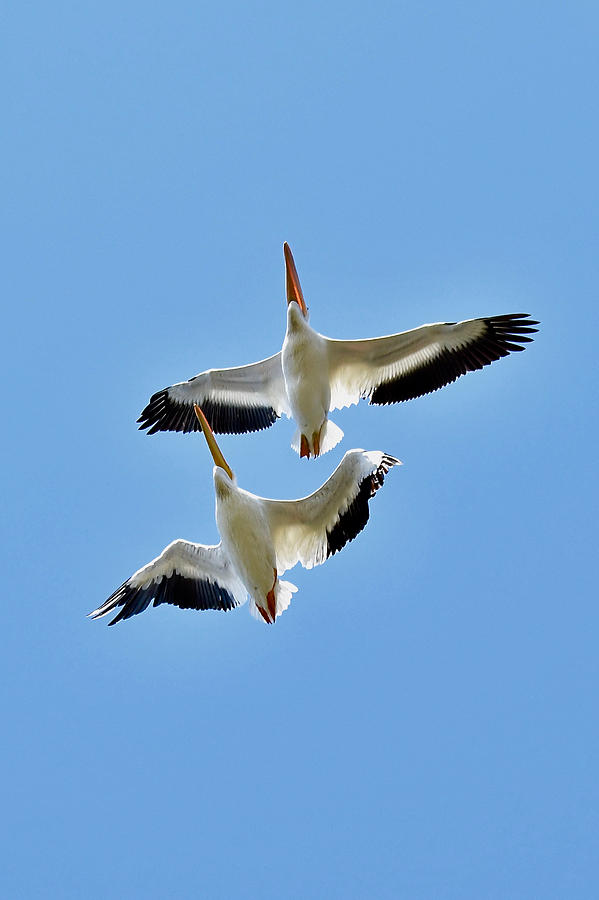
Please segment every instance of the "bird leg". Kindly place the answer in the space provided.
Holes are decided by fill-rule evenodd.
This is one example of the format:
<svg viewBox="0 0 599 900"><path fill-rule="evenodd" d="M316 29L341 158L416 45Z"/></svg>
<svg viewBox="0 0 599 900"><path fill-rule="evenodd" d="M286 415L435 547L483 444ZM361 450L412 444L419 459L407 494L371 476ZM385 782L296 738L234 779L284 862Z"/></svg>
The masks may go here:
<svg viewBox="0 0 599 900"><path fill-rule="evenodd" d="M300 444L300 458L307 457L305 458L310 458L310 450L308 440L306 436L302 433Z"/></svg>
<svg viewBox="0 0 599 900"><path fill-rule="evenodd" d="M320 441L322 429L322 425L320 429L313 433L312 441L313 445L313 453L314 457L318 457L320 454Z"/></svg>
<svg viewBox="0 0 599 900"><path fill-rule="evenodd" d="M272 619L272 623L274 623L276 618L276 605L275 590L277 578L277 569L273 568L274 577L273 586L271 590L267 593L266 597L269 611Z"/></svg>
<svg viewBox="0 0 599 900"><path fill-rule="evenodd" d="M272 624L269 617L267 613L260 605L256 604L256 606L262 617L267 624Z"/></svg>

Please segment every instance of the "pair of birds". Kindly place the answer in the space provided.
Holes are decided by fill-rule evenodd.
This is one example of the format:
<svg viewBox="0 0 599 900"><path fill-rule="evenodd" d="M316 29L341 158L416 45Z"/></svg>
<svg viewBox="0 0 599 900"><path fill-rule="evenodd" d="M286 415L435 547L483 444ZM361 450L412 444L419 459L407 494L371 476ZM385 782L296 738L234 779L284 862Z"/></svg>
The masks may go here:
<svg viewBox="0 0 599 900"><path fill-rule="evenodd" d="M522 351L539 323L523 313L427 325L402 333L372 339L343 341L327 338L312 329L291 250L285 242L287 325L282 351L264 360L242 367L211 370L155 393L137 421L151 435L159 431L203 431L215 463L213 474L216 499L216 521L222 541L213 547L176 539L158 557L133 574L90 616L95 619L119 610L110 625L165 602L183 608L228 610L244 604L249 593L251 614L271 624L288 606L297 587L279 577L299 562L308 569L320 564L351 541L365 526L369 517L369 501L381 486L387 472L401 461L381 451L349 450L330 478L312 495L293 501L264 499L240 488L212 432L237 434L265 429L284 413L298 425L292 444L301 457L314 458L331 450L344 434L328 417L329 411L368 399L371 404L388 404L412 399L445 386L467 372L477 370L514 351Z"/></svg>

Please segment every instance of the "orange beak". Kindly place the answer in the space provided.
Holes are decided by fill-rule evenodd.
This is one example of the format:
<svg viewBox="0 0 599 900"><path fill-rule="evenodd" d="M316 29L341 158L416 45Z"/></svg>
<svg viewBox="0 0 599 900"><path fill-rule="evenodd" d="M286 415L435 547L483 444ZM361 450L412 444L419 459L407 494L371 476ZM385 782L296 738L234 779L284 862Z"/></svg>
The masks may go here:
<svg viewBox="0 0 599 900"><path fill-rule="evenodd" d="M300 307L305 317L307 317L307 308L304 299L292 252L287 242L283 246L286 266L286 292L288 305L291 301L296 301Z"/></svg>
<svg viewBox="0 0 599 900"><path fill-rule="evenodd" d="M194 409L211 452L215 465L223 469L233 481L233 473L226 461L217 443L211 428L201 408L196 404L194 404Z"/></svg>

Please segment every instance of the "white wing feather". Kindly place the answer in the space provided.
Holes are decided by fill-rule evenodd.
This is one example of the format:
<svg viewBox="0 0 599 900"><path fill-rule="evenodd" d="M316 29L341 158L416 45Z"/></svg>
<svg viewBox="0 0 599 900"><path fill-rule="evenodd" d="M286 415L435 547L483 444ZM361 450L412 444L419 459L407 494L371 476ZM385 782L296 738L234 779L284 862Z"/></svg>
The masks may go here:
<svg viewBox="0 0 599 900"><path fill-rule="evenodd" d="M177 383L154 394L138 419L141 429L148 429L150 434L160 430L191 431L198 430L199 426L194 411L194 403L201 407L215 432L236 433L259 430L270 426L283 413L290 417L290 412L279 352L271 357L249 365L223 369L211 369L197 375L185 382Z"/></svg>
<svg viewBox="0 0 599 900"><path fill-rule="evenodd" d="M283 573L299 562L308 569L321 564L356 536L364 527L368 519L368 502L382 484L384 476L393 465L400 464L398 460L379 451L367 451L354 449L347 452L329 479L313 494L295 501L273 500L261 498L270 526L279 574Z"/></svg>
<svg viewBox="0 0 599 900"><path fill-rule="evenodd" d="M207 546L178 539L168 545L159 556L138 570L125 582L99 607L88 615L92 618L99 618L121 607L120 612L110 624L144 611L153 599L155 604L168 603L182 608L227 610L242 605L247 599L246 589L238 577L221 545Z"/></svg>
<svg viewBox="0 0 599 900"><path fill-rule="evenodd" d="M327 345L331 391L331 409L349 406L368 396L375 403L397 402L419 396L442 387L468 371L478 370L511 352L524 350L522 344L533 340L528 335L537 331L533 326L539 324L526 314L514 314L466 320L458 323L444 323L428 324L406 332L371 339L343 341L327 338ZM390 390L377 393L377 388L390 385Z"/></svg>

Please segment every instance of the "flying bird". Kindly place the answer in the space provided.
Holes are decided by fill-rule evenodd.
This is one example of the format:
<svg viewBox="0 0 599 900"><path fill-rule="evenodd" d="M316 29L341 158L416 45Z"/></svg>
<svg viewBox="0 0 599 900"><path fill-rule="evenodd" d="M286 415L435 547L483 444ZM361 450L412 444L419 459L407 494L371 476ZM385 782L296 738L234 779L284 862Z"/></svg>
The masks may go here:
<svg viewBox="0 0 599 900"><path fill-rule="evenodd" d="M221 539L218 545L208 546L179 539L168 545L158 557L137 571L89 616L98 618L117 611L110 625L141 612L153 601L154 607L165 602L182 608L228 610L241 606L249 593L251 614L270 624L287 608L297 587L279 576L299 562L308 569L321 564L340 550L364 528L369 518L369 501L383 484L384 477L391 467L402 463L382 451L349 450L329 479L313 494L298 500L273 500L257 496L241 488L218 446L207 420L199 407L193 407L215 462L213 473L216 501L216 520Z"/></svg>
<svg viewBox="0 0 599 900"><path fill-rule="evenodd" d="M194 410L194 404L201 406L213 430L218 433L244 433L268 428L283 414L294 419L297 426L292 445L301 457L316 457L333 448L342 439L343 431L328 418L329 411L356 404L361 398L379 406L409 400L442 388L467 372L477 370L514 351L522 351L539 322L522 313L470 319L459 322L429 324L397 334L362 340L335 340L320 334L309 325L307 309L291 250L285 242L287 325L282 350L269 358L245 366L222 369L211 369L155 393L139 417L140 430L191 432L200 428Z"/></svg>

